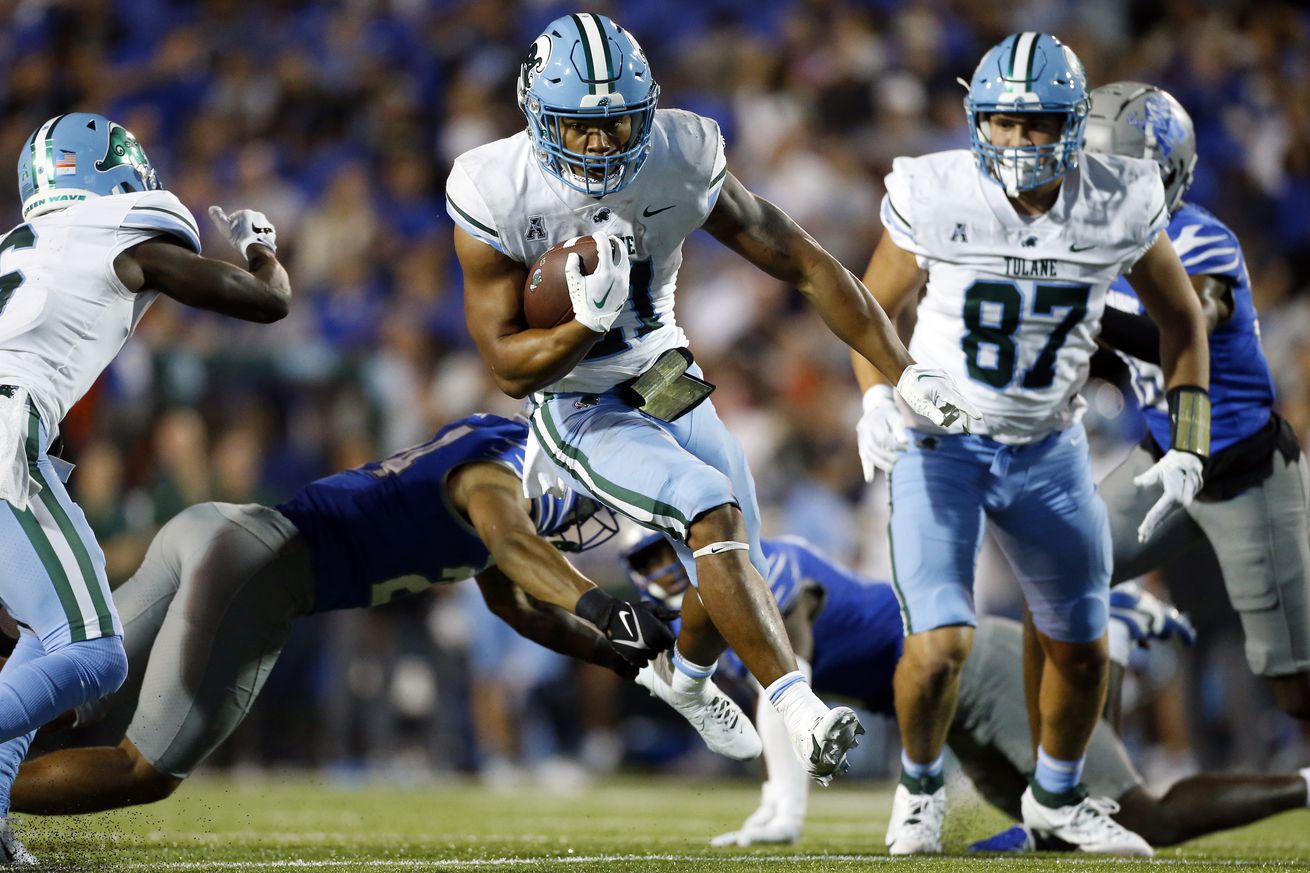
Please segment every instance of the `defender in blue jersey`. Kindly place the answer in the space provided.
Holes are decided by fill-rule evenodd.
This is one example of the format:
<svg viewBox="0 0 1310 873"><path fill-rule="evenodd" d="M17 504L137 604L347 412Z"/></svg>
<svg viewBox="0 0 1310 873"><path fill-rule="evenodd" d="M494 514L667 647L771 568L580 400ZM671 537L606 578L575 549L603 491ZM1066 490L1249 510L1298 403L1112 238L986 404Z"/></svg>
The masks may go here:
<svg viewBox="0 0 1310 873"><path fill-rule="evenodd" d="M1212 451L1197 501L1169 518L1143 543L1133 529L1149 499L1132 482L1170 447L1169 417L1164 404L1156 332L1129 286L1120 278L1112 288L1101 337L1127 360L1148 429L1146 439L1099 487L1109 509L1114 547L1114 583L1158 567L1201 540L1207 540L1217 556L1231 601L1244 626L1247 660L1253 672L1266 678L1281 708L1300 719L1310 719L1310 539L1307 535L1307 479L1297 438L1287 423L1274 410L1274 386L1260 342L1259 324L1240 243L1221 221L1201 207L1183 201L1197 157L1192 121L1175 99L1154 86L1122 81L1094 90L1086 140L1090 149L1155 159L1160 165L1171 215L1168 233L1206 309L1211 363Z"/></svg>
<svg viewBox="0 0 1310 873"><path fill-rule="evenodd" d="M803 670L811 671L815 692L847 698L876 714L894 718L892 680L904 638L896 595L889 584L860 576L830 560L800 538L763 538L769 582ZM1115 819L1156 846L1165 846L1307 805L1308 774L1195 776L1177 783L1160 799L1148 792L1115 732L1104 721L1095 728L1088 750L1089 789L1120 804ZM981 794L994 805L1018 819L1020 792L1033 763L1023 692L1021 625L1007 619L983 617L961 680L960 699L946 741ZM769 705L756 708L757 727L763 740L767 776L760 805L739 830L715 838L712 843L719 846L793 842L800 837L810 788ZM690 582L668 542L656 533L636 543L622 554L630 578L644 595L675 609ZM1130 610L1112 609L1111 617L1142 641L1184 631L1176 611L1145 594ZM993 840L981 850L1013 850L1034 845L1029 834L1016 828L1003 848ZM749 682L749 675L730 649L721 663L721 672Z"/></svg>
<svg viewBox="0 0 1310 873"><path fill-rule="evenodd" d="M522 635L559 652L608 667L630 679L652 655L673 644L673 634L654 609L612 599L574 569L556 548L586 548L617 530L592 500L569 492L526 500L520 489L528 422L477 414L444 427L432 440L384 460L313 482L278 507L208 503L189 508L163 527L153 542L140 570L113 594L124 623L130 676L121 690L97 710L78 711L78 725L92 723L100 748L61 750L35 760L22 770L13 795L14 809L41 814L85 812L154 801L169 795L244 719L275 662L296 617L326 610L375 606L434 585L475 577L488 607Z"/></svg>

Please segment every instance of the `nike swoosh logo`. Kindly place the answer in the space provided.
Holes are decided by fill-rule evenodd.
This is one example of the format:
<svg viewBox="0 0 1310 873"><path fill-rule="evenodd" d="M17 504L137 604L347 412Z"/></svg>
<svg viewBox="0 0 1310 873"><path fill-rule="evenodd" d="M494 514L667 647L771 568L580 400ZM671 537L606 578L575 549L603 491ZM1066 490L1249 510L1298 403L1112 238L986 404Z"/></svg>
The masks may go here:
<svg viewBox="0 0 1310 873"><path fill-rule="evenodd" d="M622 610L619 615L626 632L628 633L630 637L636 637L637 635L633 629L631 622L631 614L626 610Z"/></svg>
<svg viewBox="0 0 1310 873"><path fill-rule="evenodd" d="M609 296L612 291L612 286L606 293L603 297L598 300L593 299L592 301L594 306L598 308L603 307Z"/></svg>
<svg viewBox="0 0 1310 873"><path fill-rule="evenodd" d="M673 204L656 210L652 210L648 207L644 208L642 213L643 217L652 217L670 209L675 208L677 204Z"/></svg>
<svg viewBox="0 0 1310 873"><path fill-rule="evenodd" d="M1084 246L1079 246L1075 244L1071 244L1069 250L1075 253L1086 251L1091 249L1095 247L1095 244Z"/></svg>
<svg viewBox="0 0 1310 873"><path fill-rule="evenodd" d="M730 546L722 546L716 543L710 547L709 554L713 555L723 553L734 549Z"/></svg>

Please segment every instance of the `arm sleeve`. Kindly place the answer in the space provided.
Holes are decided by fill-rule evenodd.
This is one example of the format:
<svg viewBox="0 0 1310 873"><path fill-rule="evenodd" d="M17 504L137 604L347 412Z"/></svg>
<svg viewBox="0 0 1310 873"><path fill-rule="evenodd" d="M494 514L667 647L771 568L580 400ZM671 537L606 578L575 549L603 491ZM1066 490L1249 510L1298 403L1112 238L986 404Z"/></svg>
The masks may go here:
<svg viewBox="0 0 1310 873"><path fill-rule="evenodd" d="M1158 329L1148 316L1129 312L1107 306L1102 316L1100 337L1110 346L1135 358L1154 364L1160 364L1159 341Z"/></svg>
<svg viewBox="0 0 1310 873"><path fill-rule="evenodd" d="M129 231L166 233L178 238L197 254L201 252L199 230L195 220L189 211L176 196L166 190L147 192L136 200L121 222L120 228Z"/></svg>
<svg viewBox="0 0 1310 873"><path fill-rule="evenodd" d="M507 253L502 241L493 216L483 197L476 187L463 164L457 159L446 182L446 209L453 221L472 236L502 253Z"/></svg>

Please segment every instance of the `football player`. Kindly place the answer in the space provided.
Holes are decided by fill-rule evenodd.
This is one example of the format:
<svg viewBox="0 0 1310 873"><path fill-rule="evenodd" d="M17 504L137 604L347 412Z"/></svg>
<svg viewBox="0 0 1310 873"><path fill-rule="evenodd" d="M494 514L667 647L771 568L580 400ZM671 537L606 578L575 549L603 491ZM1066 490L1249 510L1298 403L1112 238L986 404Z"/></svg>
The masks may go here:
<svg viewBox="0 0 1310 873"><path fill-rule="evenodd" d="M672 535L702 594L685 613L671 681L655 686L659 694L705 728L707 743L741 760L759 755L759 739L733 703L706 684L727 639L768 691L811 775L826 784L839 769L860 728L853 710L824 706L797 669L780 617L760 574L763 565L754 485L740 446L719 420L673 311L683 241L699 227L768 274L793 284L814 304L833 331L897 384L908 404L942 425L970 416L972 408L941 371L917 367L862 284L775 206L753 195L728 171L718 124L688 111L657 109L659 87L634 36L602 15L579 13L558 18L533 42L521 68L517 92L527 130L469 151L456 159L445 189L464 281L467 325L497 385L513 397L530 397L532 428L545 460L603 503L643 525ZM596 271L584 276L574 254L565 269L575 318L553 329L527 329L520 300L529 266L554 244L593 233L600 254Z"/></svg>
<svg viewBox="0 0 1310 873"><path fill-rule="evenodd" d="M1156 329L1131 286L1121 279L1112 284L1100 338L1124 354L1149 431L1142 442L1099 486L1108 508L1114 548L1114 583L1158 567L1196 542L1207 541L1217 556L1232 605L1239 614L1246 637L1246 656L1252 672L1265 678L1282 710L1298 718L1310 720L1310 539L1307 535L1306 475L1298 441L1289 424L1274 411L1274 384L1261 346L1258 319L1240 243L1222 222L1201 207L1184 201L1197 159L1194 127L1184 108L1170 94L1147 84L1120 81L1093 90L1087 133L1087 150L1151 159L1159 165L1171 218L1167 229L1206 313L1212 369L1212 451L1197 502L1168 518L1145 539L1137 537L1135 528L1148 500L1133 482L1172 446Z"/></svg>
<svg viewBox="0 0 1310 873"><path fill-rule="evenodd" d="M854 700L874 714L894 716L892 679L904 636L893 586L860 576L839 565L801 539L784 537L763 539L771 586L802 668L811 671L815 691ZM1120 806L1113 818L1155 846L1166 846L1310 805L1310 768L1289 775L1201 774L1178 782L1158 799L1144 785L1116 734L1104 721L1095 727L1088 749L1088 789L1113 800ZM1007 619L983 617L961 675L959 702L948 729L947 742L979 792L993 805L1015 818L1021 817L1019 797L1032 761L1029 728L1024 712L1021 624ZM738 830L712 839L719 846L794 842L800 837L808 801L808 781L789 751L788 739L773 710L759 697L755 711L767 774L759 806ZM689 582L668 541L654 533L623 552L622 560L635 586L646 596L676 610ZM1112 611L1111 621L1140 643L1175 635L1189 640L1190 627L1178 612L1143 593ZM1019 826L974 846L981 851L1013 851L1037 847L1030 832ZM730 650L723 659L725 674L749 679ZM663 670L660 657L651 666Z"/></svg>
<svg viewBox="0 0 1310 873"><path fill-rule="evenodd" d="M972 590L976 556L986 518L1019 579L1036 631L1033 666L1030 672L1029 715L1038 744L1036 770L1021 802L1028 826L1094 853L1150 854L1148 844L1109 816L1110 802L1089 797L1081 786L1084 752L1106 696L1110 543L1107 513L1092 479L1078 391L1085 380L1108 285L1127 270L1159 332L1173 431L1172 449L1137 480L1142 487L1164 486L1142 527L1146 533L1195 494L1209 447L1208 361L1203 315L1166 233L1168 214L1158 170L1143 159L1080 154L1089 104L1083 67L1074 53L1049 34L1014 33L986 53L972 77L965 102L973 148L895 160L881 211L885 232L868 267L865 282L887 312L899 316L926 285L910 347L916 358L951 373L985 417L975 434L954 433L899 406L889 386L865 361L854 360L866 407L858 431L867 477L875 466L890 470L892 568L907 636L895 683L903 769L886 841L895 855L939 851L945 799L941 780L942 750L975 628Z"/></svg>
<svg viewBox="0 0 1310 873"><path fill-rule="evenodd" d="M286 315L292 294L287 274L275 257L275 230L261 213L242 209L229 216L216 206L209 213L246 262L248 269L200 256L199 231L187 207L166 190L140 144L127 129L100 115L78 112L52 117L26 138L17 165L23 222L0 239L0 502L0 543L6 563L0 578L0 600L23 630L16 648L0 674L0 863L35 863L10 832L6 821L10 785L36 728L66 710L113 692L127 675L121 625L109 592L103 555L81 510L70 498L62 482L72 467L47 454L63 418L119 352L148 308L161 293L186 304L251 321L272 322Z"/></svg>
<svg viewBox="0 0 1310 873"><path fill-rule="evenodd" d="M574 569L551 540L571 549L591 548L618 530L613 517L591 500L570 492L528 500L520 494L527 421L477 414L442 428L431 440L383 460L313 482L276 507L206 503L185 510L159 530L140 569L113 594L124 621L129 676L123 688L100 704L78 710L77 724L91 724L96 747L63 749L34 759L22 768L12 794L14 809L39 814L81 813L155 801L168 796L245 718L280 653L295 617L323 611L376 606L430 587L475 577L488 607L522 635L562 653L608 667L630 679L652 655L672 644L673 634L655 610L611 598ZM597 626L576 619L575 612L599 617Z"/></svg>

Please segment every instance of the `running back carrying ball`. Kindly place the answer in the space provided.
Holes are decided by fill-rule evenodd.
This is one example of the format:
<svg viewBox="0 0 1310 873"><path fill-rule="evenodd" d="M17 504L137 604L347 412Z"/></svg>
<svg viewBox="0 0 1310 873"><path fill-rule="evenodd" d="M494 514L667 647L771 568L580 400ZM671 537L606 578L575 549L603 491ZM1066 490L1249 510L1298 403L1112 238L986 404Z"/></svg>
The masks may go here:
<svg viewBox="0 0 1310 873"><path fill-rule="evenodd" d="M597 267L597 244L591 236L584 236L571 239L546 251L530 269L523 293L523 309L525 320L530 328L553 328L574 318L574 311L565 274L565 265L569 254L577 252L582 260L582 272L591 274Z"/></svg>

